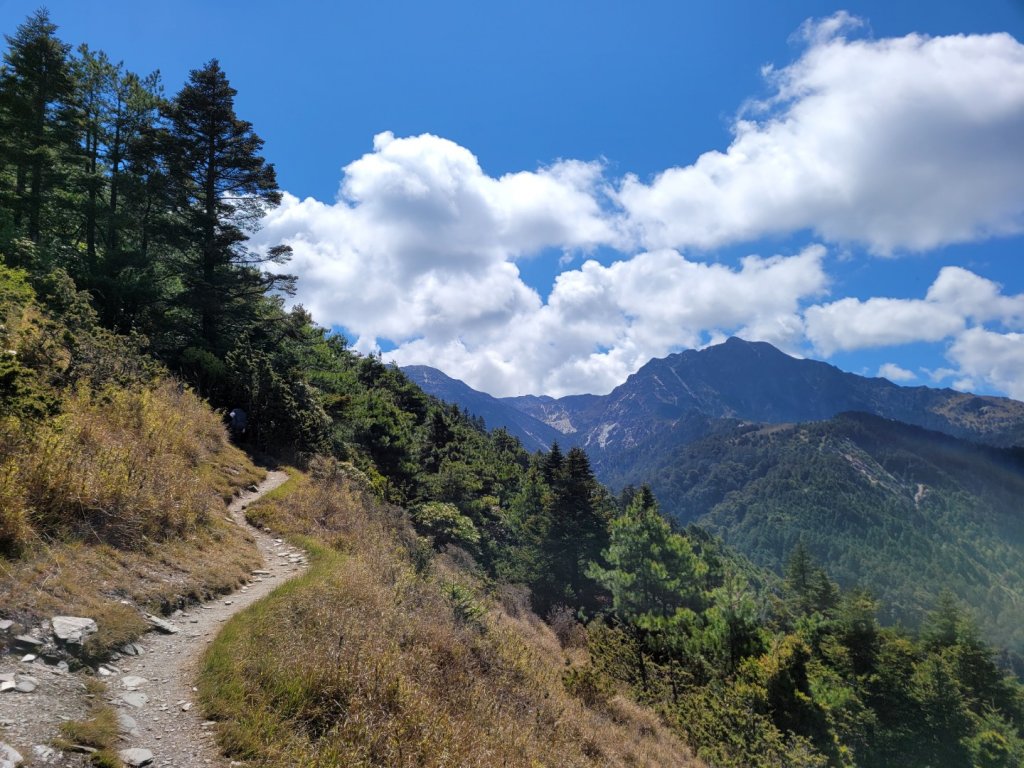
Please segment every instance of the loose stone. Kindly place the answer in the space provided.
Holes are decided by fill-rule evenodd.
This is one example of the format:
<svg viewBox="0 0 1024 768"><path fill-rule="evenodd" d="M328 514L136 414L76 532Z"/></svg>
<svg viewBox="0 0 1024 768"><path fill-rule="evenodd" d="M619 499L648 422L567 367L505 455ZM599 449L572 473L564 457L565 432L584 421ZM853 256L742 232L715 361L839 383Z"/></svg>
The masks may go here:
<svg viewBox="0 0 1024 768"><path fill-rule="evenodd" d="M121 750L118 754L122 761L128 766L135 768L148 765L152 763L154 758L153 754L150 750L138 748Z"/></svg>

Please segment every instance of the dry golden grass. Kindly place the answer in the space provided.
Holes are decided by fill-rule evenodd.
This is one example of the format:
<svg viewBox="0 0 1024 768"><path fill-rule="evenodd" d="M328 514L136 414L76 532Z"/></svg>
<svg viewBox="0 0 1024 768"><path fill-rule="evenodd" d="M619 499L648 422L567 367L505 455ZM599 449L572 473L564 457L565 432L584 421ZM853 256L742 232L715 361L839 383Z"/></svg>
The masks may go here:
<svg viewBox="0 0 1024 768"><path fill-rule="evenodd" d="M18 536L18 546L5 548L11 557L0 557L0 603L5 617L29 624L56 614L86 615L96 620L100 631L90 639L90 651L99 654L137 636L147 628L137 608L159 611L235 588L260 561L250 536L224 518L224 499L264 474L227 440L219 419L201 400L169 381L152 388L135 390L112 389L95 395L81 390L68 399L62 416L28 436L18 435L0 447L0 511L0 530L7 526L7 542Z"/></svg>
<svg viewBox="0 0 1024 768"><path fill-rule="evenodd" d="M218 509L219 503L200 469L208 459L228 447L223 427L199 398L168 380L155 388L132 390L113 388L96 394L81 389L68 399L63 414L36 432L24 450L6 460L6 470L0 476L12 477L21 487L28 524L42 538L70 538L111 544L123 549L142 549L149 543L186 535L204 524Z"/></svg>
<svg viewBox="0 0 1024 768"><path fill-rule="evenodd" d="M693 766L700 765L652 713L613 695L592 708L567 692L563 680L568 657L552 631L517 602L511 611L484 595L477 580L446 556L427 561L420 543L399 510L372 504L346 484L329 484L299 478L284 495L252 507L250 516L306 545L314 554L312 569L229 622L205 655L200 690L208 715L220 721L221 742L231 756L262 766L432 767L449 766Z"/></svg>

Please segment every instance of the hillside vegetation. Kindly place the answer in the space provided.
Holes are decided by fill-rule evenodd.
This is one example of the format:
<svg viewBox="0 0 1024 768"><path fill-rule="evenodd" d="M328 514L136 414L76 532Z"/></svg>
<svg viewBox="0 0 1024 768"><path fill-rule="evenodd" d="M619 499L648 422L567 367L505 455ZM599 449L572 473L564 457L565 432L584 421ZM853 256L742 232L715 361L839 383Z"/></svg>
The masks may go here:
<svg viewBox="0 0 1024 768"><path fill-rule="evenodd" d="M652 486L676 519L702 524L756 562L780 573L790 552L800 540L842 585L867 587L886 604L886 620L917 627L945 588L972 605L986 637L1024 653L1024 518L1019 502L1024 495L1024 452L986 447L866 414L847 414L828 421L785 427L741 426L657 457L651 476Z"/></svg>
<svg viewBox="0 0 1024 768"><path fill-rule="evenodd" d="M506 588L488 594L481 574L456 563L451 555L434 555L428 542L416 535L401 510L374 502L339 476L301 481L293 491L250 508L249 515L258 523L289 534L316 553L312 570L252 610L235 618L209 649L204 664L202 695L212 716L221 720L222 740L230 755L261 765L416 766L701 766L653 713L618 695L587 701L571 694L562 681L585 652L574 647L563 648L552 630L531 613L522 593Z"/></svg>
<svg viewBox="0 0 1024 768"><path fill-rule="evenodd" d="M252 482L255 468L228 442L216 411L243 406L250 428L236 439L310 471L251 513L256 523L298 538L317 557L311 572L230 625L206 658L202 695L229 753L263 765L687 765L685 741L701 761L721 767L906 766L910 768L1019 766L1024 760L1022 685L1006 675L960 605L947 594L937 600L919 636L881 627L876 616L890 610L856 588L841 591L803 545L788 553L783 580L760 571L702 529L673 529L646 486L614 495L599 483L582 448L528 454L517 439L428 396L379 357L358 355L299 307L285 310L287 247L250 251L247 237L281 196L258 134L234 112L234 91L216 59L195 70L173 98L165 98L157 76L139 77L85 46L73 54L42 10L9 37L0 80L0 307L2 313L0 487L0 615L29 619L58 610L95 616L101 628L96 656L140 630L137 605L166 607L230 586L256 563L253 548L219 513L235 486Z"/></svg>
<svg viewBox="0 0 1024 768"><path fill-rule="evenodd" d="M222 424L205 403L160 372L159 366L132 350L127 339L115 337L97 326L84 297L62 282L67 304L59 313L42 308L24 274L0 265L0 293L4 318L0 338L6 356L0 361L0 560L0 600L6 617L28 625L54 615L87 615L96 619L101 630L90 639L92 653L99 654L142 633L147 626L137 607L155 611L235 588L247 575L259 557L239 529L223 520L224 500L260 475L246 456L228 443Z"/></svg>

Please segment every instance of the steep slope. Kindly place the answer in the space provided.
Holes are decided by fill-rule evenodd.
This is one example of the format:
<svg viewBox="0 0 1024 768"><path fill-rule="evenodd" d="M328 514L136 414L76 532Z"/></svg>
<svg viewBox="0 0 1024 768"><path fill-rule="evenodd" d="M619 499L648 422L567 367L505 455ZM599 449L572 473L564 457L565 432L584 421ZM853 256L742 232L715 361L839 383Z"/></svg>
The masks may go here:
<svg viewBox="0 0 1024 768"><path fill-rule="evenodd" d="M528 411L518 409L503 401L473 389L461 381L450 377L438 370L427 366L407 366L401 370L424 391L444 401L457 404L470 413L483 419L488 429L503 427L511 434L519 439L528 451L547 450L555 440L565 440L558 429L531 415Z"/></svg>
<svg viewBox="0 0 1024 768"><path fill-rule="evenodd" d="M778 570L800 538L843 586L865 585L892 610L887 618L915 626L946 587L977 610L986 635L1019 651L1024 650L1024 515L1019 500L1024 497L1024 451L982 446L878 417L851 413L826 421L801 425L735 426L694 443L656 454L645 472L664 509L681 521L701 523L759 564Z"/></svg>

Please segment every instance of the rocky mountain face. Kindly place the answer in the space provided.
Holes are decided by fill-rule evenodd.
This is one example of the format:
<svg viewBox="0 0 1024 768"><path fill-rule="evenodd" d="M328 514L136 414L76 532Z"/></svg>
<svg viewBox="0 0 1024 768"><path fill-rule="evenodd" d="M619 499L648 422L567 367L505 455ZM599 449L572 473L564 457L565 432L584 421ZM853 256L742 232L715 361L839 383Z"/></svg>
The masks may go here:
<svg viewBox="0 0 1024 768"><path fill-rule="evenodd" d="M555 439L562 443L585 446L599 470L634 463L634 455L653 442L682 444L713 430L713 422L722 418L765 423L790 423L827 419L841 412L862 411L970 440L1000 446L1024 444L1024 403L1000 397L980 396L943 389L899 386L885 379L860 377L819 361L791 357L768 343L735 339L701 350L689 350L649 362L608 395L575 395L560 398L525 396L498 399L488 396L425 366L403 369L429 393L458 404L484 418L489 427L505 426L531 449Z"/></svg>
<svg viewBox="0 0 1024 768"><path fill-rule="evenodd" d="M450 377L438 370L427 366L409 366L402 369L405 374L424 391L438 399L458 405L471 414L483 419L488 430L503 427L519 439L528 451L547 450L555 440L564 441L564 436L557 428L506 401L501 400L473 389L461 381ZM533 398L540 401L545 398Z"/></svg>
<svg viewBox="0 0 1024 768"><path fill-rule="evenodd" d="M605 397L574 396L543 403L543 410L531 405L530 414L554 426L571 423L580 445L611 451L635 448L659 433L672 430L693 411L711 419L729 418L768 423L802 422L826 419L845 411L862 411L976 441L1002 446L1024 443L1024 404L1005 398L977 396L946 389L898 386L882 378L868 378L848 373L824 362L790 357L768 343L733 339L700 351L690 350L651 361ZM507 401L521 408L524 397Z"/></svg>

